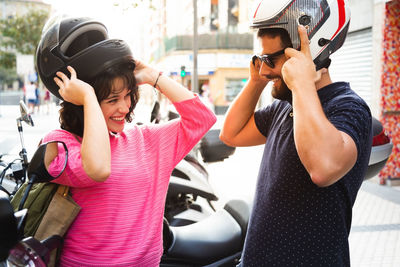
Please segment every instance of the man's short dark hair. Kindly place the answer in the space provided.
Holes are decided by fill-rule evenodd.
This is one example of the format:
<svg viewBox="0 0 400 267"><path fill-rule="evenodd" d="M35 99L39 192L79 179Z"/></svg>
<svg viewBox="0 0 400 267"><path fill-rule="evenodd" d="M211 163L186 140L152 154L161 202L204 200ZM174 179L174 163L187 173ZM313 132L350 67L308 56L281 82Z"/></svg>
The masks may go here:
<svg viewBox="0 0 400 267"><path fill-rule="evenodd" d="M285 29L281 28L263 28L258 30L257 35L258 38L263 38L261 37L267 36L273 38L279 36L281 40L282 47L286 48L289 47L293 47L289 34Z"/></svg>

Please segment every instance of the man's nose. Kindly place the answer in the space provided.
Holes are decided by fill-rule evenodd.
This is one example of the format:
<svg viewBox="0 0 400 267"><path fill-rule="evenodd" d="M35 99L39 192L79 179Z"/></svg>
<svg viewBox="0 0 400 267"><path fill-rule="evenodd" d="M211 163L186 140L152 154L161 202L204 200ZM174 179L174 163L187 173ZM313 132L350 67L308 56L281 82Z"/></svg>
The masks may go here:
<svg viewBox="0 0 400 267"><path fill-rule="evenodd" d="M272 68L268 66L265 62L262 62L259 72L260 75L263 76L271 76L273 73Z"/></svg>

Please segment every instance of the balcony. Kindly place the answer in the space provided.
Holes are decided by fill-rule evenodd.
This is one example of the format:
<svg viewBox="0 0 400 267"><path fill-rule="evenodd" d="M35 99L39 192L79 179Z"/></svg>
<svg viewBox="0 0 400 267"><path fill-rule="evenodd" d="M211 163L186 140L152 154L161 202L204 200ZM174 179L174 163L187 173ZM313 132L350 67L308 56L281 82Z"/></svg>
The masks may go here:
<svg viewBox="0 0 400 267"><path fill-rule="evenodd" d="M237 34L239 33L217 33L215 34L202 34L198 36L198 49L201 50L253 50L253 34L249 33ZM164 44L165 50L161 47L156 51L153 56L156 61L170 52L175 51L185 51L193 49L193 35L180 35L169 38L164 39Z"/></svg>

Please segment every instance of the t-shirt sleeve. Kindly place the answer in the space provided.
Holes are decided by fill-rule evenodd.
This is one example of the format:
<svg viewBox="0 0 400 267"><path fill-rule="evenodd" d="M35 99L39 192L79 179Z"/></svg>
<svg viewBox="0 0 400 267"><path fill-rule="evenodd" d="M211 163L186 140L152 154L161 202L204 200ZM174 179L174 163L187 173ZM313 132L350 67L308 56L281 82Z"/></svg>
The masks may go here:
<svg viewBox="0 0 400 267"><path fill-rule="evenodd" d="M74 135L66 131L62 130L54 130L46 135L43 139L43 144L52 141L60 141L64 142L67 148L67 163L64 171L54 180L52 182L69 186L76 187L85 187L94 185L98 183L89 177L84 170L82 165L81 154L81 143L76 139ZM60 174L60 170L63 166L65 161L66 153L64 153L63 146L59 145L58 155L52 162L49 167L49 174L56 175Z"/></svg>
<svg viewBox="0 0 400 267"><path fill-rule="evenodd" d="M370 110L366 103L357 98L347 97L342 99L329 109L325 111L325 113L330 122L339 130L346 133L352 138L355 143L357 148L358 154L363 153L361 148L372 145L367 142L370 142L371 127L372 121Z"/></svg>
<svg viewBox="0 0 400 267"><path fill-rule="evenodd" d="M273 110L274 110L277 103L276 101L270 105L266 107L262 108L258 110L254 113L255 125L256 123L257 128L260 132L260 133L266 137L268 137L268 136L270 129L273 116Z"/></svg>
<svg viewBox="0 0 400 267"><path fill-rule="evenodd" d="M156 125L150 125L143 127L142 131L148 149L152 154L157 156L159 161L167 161L171 163L171 169L185 156L213 125L216 121L216 115L202 103L198 96L191 99L175 103L173 104L181 117L168 122Z"/></svg>

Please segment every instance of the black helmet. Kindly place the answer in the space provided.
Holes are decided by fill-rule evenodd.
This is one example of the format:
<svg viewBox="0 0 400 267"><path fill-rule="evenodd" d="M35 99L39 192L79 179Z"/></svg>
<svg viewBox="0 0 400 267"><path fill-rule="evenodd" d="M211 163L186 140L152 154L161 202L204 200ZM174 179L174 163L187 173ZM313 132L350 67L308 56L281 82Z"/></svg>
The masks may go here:
<svg viewBox="0 0 400 267"><path fill-rule="evenodd" d="M112 39L108 39L108 33L106 28L102 23L89 18L83 17L75 18L57 17L48 21L44 27L41 39L38 46L36 54L36 64L37 70L42 81L49 91L60 99L62 99L58 92L59 88L53 80L58 71L68 74L67 66L72 66L77 72L78 78L86 82L90 82L94 77L102 72L110 66L124 62L134 62L132 54L127 44L122 40Z"/></svg>
<svg viewBox="0 0 400 267"><path fill-rule="evenodd" d="M307 32L309 37L311 54L317 69L324 67L330 63L329 56L340 48L344 42L349 28L350 16L350 10L345 1L327 0L276 0L272 1L260 1L256 6L250 27L254 29L271 28L283 28L288 32L294 48L297 49L301 46L297 28L299 24L303 25L307 28Z"/></svg>

